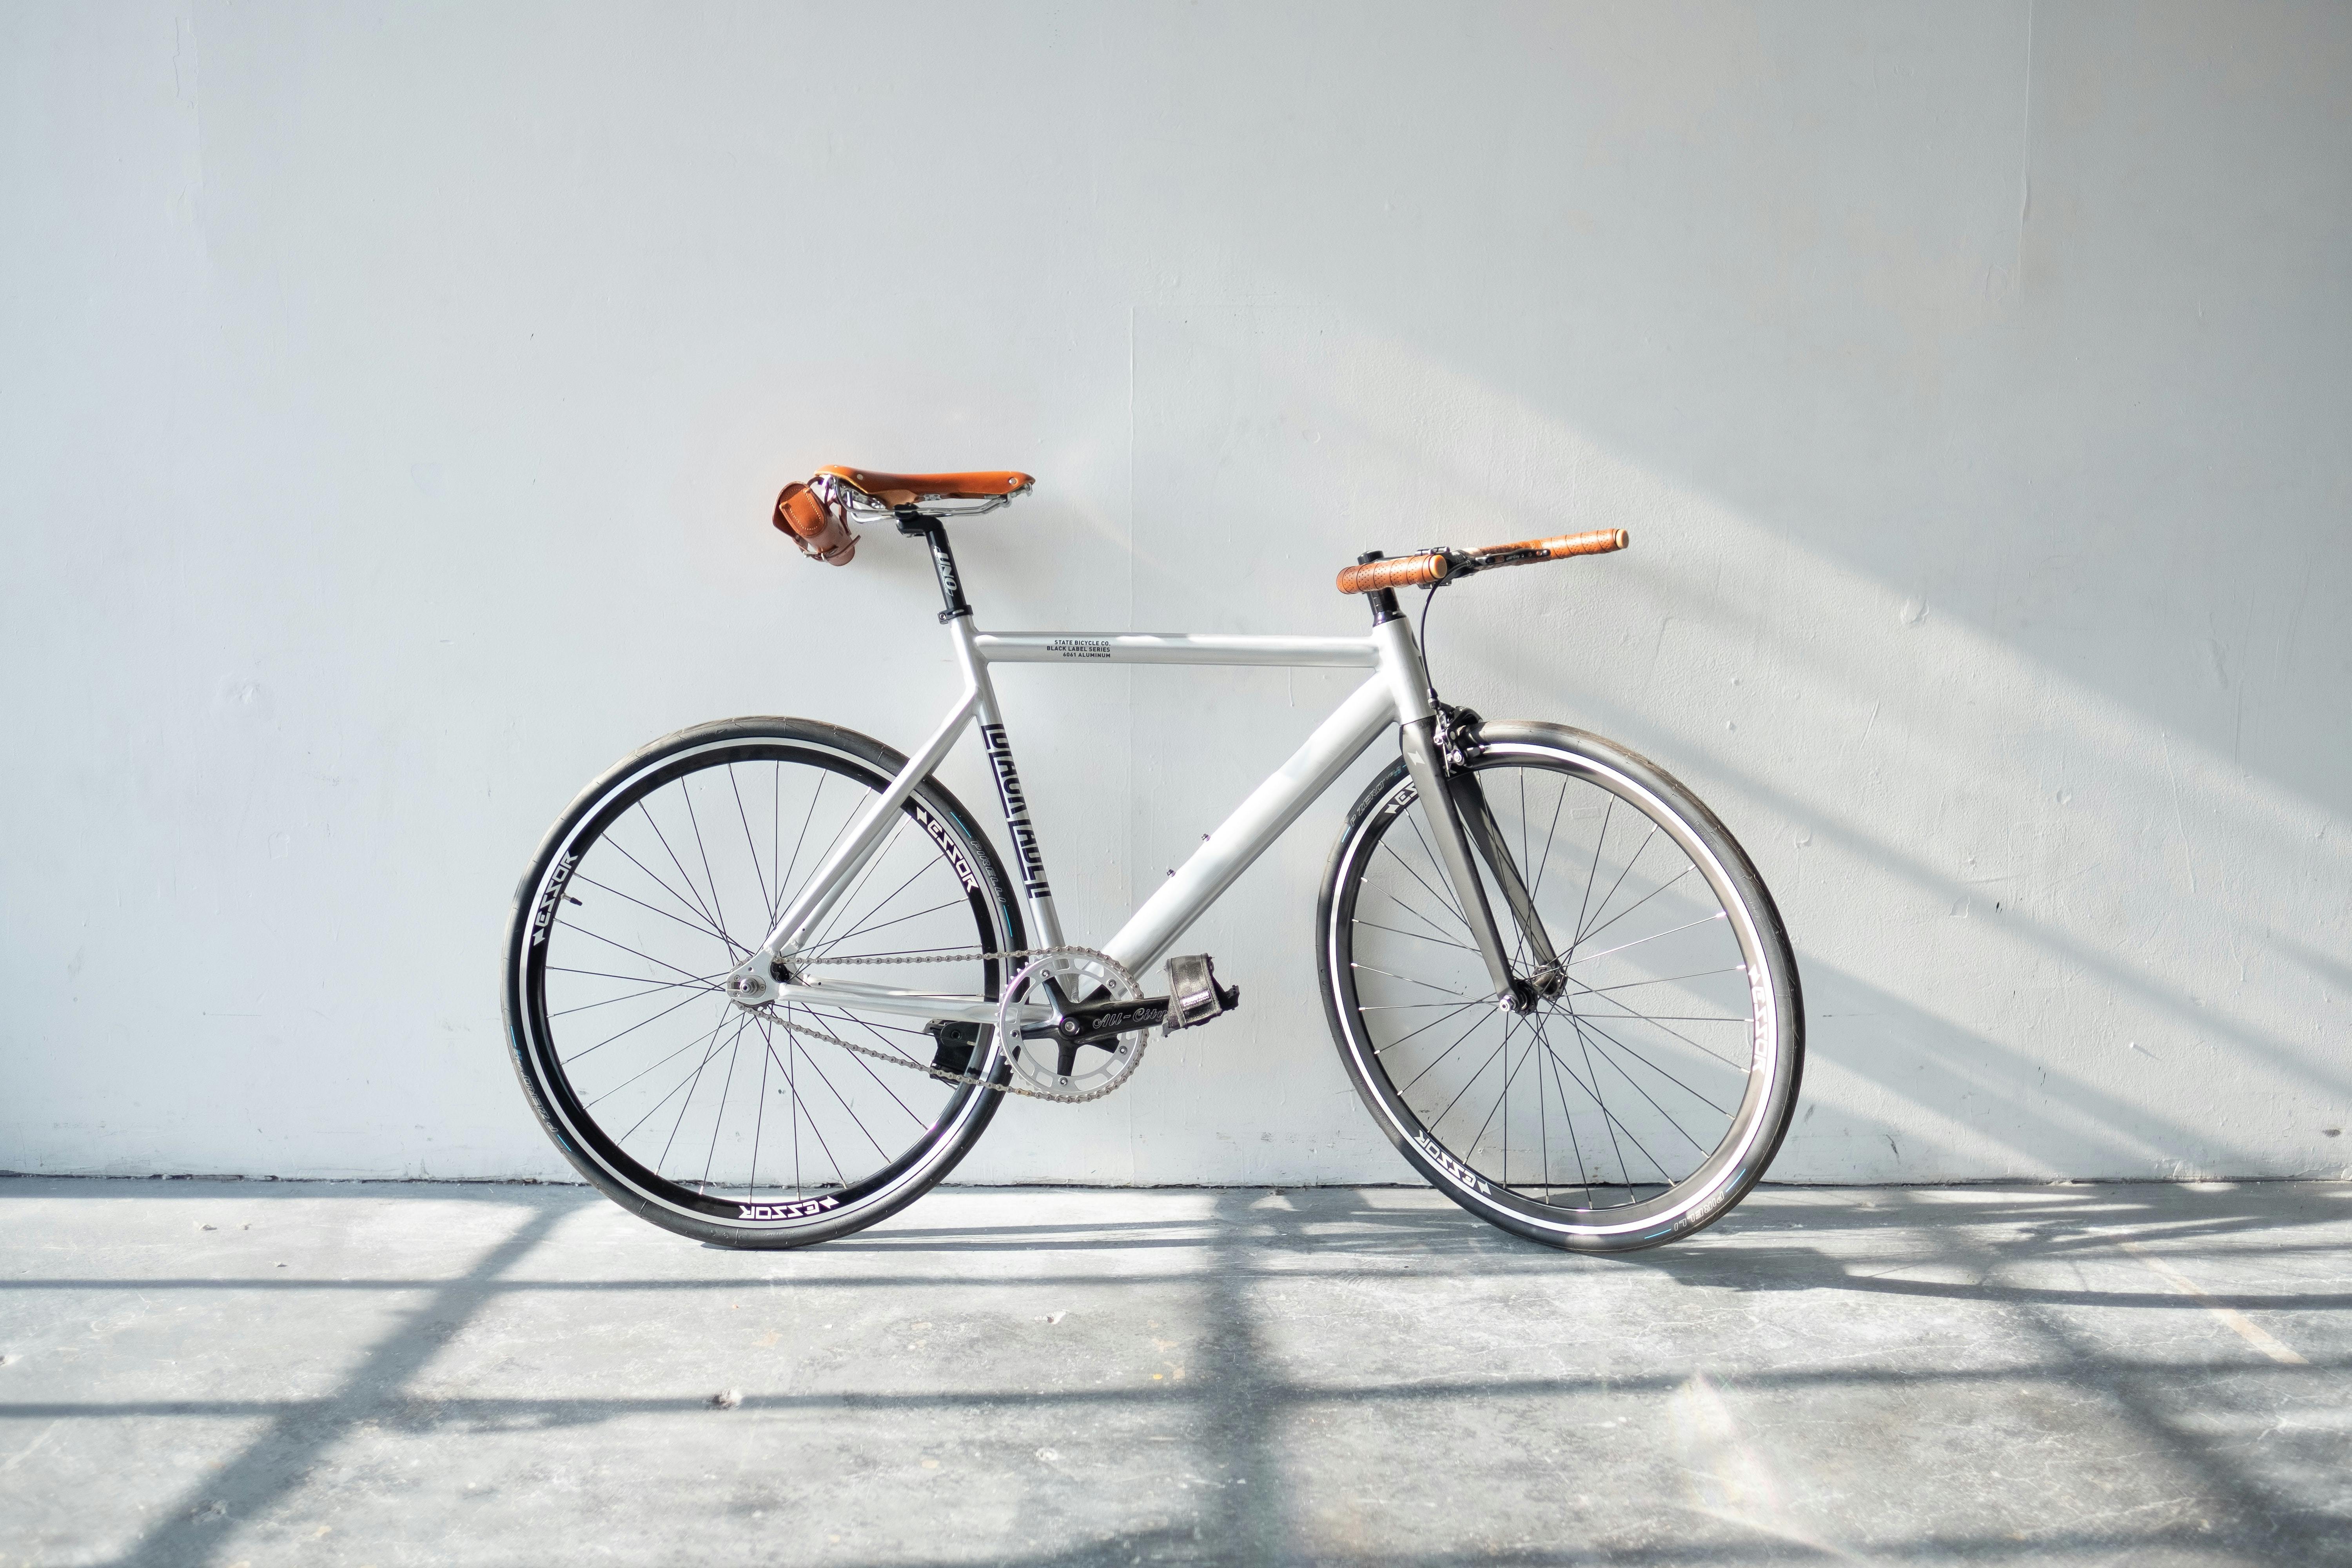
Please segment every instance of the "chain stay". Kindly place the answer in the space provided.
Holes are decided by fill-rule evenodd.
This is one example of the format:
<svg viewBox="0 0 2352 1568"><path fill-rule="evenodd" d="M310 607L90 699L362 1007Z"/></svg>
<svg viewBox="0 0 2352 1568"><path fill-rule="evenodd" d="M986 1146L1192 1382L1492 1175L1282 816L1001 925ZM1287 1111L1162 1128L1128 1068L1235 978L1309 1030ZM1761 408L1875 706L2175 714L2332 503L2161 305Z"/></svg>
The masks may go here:
<svg viewBox="0 0 2352 1568"><path fill-rule="evenodd" d="M948 1073L895 1053L877 1050L843 1039L814 1026L793 1023L770 1003L755 1010L783 1028L891 1065L914 1070L942 1083L977 1087L989 1091L1066 1104L1078 1104L1102 1099L1123 1085L1139 1066L1150 1035L1144 1030L1128 1071L1102 1088L1083 1094L1059 1095L1010 1082L1001 1084L986 1080L978 1073ZM810 961L806 967L924 964L999 960L1030 960L1060 955L1097 959L1125 973L1109 956L1089 948L1066 945L992 952L980 950L954 952L821 958Z"/></svg>

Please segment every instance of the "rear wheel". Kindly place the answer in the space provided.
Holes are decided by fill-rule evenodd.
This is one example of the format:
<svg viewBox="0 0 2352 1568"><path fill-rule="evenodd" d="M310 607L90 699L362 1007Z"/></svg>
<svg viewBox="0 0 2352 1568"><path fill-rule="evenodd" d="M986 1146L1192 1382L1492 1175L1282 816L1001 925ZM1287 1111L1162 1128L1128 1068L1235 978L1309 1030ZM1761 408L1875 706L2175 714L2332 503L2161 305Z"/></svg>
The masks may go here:
<svg viewBox="0 0 2352 1568"><path fill-rule="evenodd" d="M1721 1217L1760 1179L1787 1129L1801 1078L1803 1024L1796 966L1776 908L1742 849L1702 803L1653 763L1597 736L1552 724L1482 724L1468 765L1555 955L1545 966L1486 864L1488 899L1519 974L1538 993L1533 1013L1503 1010L1434 851L1426 809L1400 760L1357 800L1332 858L1320 910L1320 961L1326 1005L1345 1066L1377 1121L1408 1160L1457 1203L1502 1227L1557 1247L1625 1251L1682 1237Z"/></svg>
<svg viewBox="0 0 2352 1568"><path fill-rule="evenodd" d="M1002 1096L981 1085L948 1082L923 1070L940 1065L1003 1083L1009 1069L988 1028L945 1045L908 1017L839 1006L740 1009L720 989L849 826L906 762L895 750L845 730L793 719L747 719L700 726L654 742L589 787L551 830L517 892L507 947L506 1008L513 1065L544 1127L575 1169L615 1201L655 1224L725 1247L784 1247L836 1237L885 1217L944 1177L984 1131ZM989 842L949 791L929 779L913 792L851 889L803 947L822 963L954 952L971 956L915 966L832 972L912 989L992 999L1005 978L1003 953L1024 946L1020 919ZM842 1048L843 1039L896 1059L887 1062Z"/></svg>

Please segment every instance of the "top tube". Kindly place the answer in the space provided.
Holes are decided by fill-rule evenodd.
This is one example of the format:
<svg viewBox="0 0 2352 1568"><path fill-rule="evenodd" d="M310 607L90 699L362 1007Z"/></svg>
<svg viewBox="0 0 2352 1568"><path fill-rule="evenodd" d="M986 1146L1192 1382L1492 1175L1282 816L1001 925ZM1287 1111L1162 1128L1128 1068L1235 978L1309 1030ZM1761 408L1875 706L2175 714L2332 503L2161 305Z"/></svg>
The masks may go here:
<svg viewBox="0 0 2352 1568"><path fill-rule="evenodd" d="M1381 660L1379 647L1371 637L1344 637L1178 633L1110 634L1040 632L1033 633L974 633L973 649L982 663L1091 663L1311 668L1376 668Z"/></svg>

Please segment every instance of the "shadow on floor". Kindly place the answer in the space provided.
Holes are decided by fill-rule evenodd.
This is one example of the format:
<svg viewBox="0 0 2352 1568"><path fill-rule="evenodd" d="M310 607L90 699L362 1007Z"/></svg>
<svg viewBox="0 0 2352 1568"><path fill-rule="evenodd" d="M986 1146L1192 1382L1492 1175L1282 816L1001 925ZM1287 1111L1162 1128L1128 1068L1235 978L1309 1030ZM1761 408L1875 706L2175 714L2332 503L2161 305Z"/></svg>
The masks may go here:
<svg viewBox="0 0 2352 1568"><path fill-rule="evenodd" d="M2024 1287L1998 1278L2023 1264L2095 1257L2113 1263L2119 1237L2145 1237L2176 1258L2222 1246L2239 1261L2305 1249L2304 1232L2352 1212L2341 1188L2242 1185L2204 1190L2140 1186L1842 1192L1770 1188L1702 1239L1615 1259L1560 1256L1404 1194L1334 1189L1216 1191L1200 1215L1117 1225L888 1226L822 1249L822 1258L893 1258L1013 1250L1076 1257L1186 1250L1192 1265L1171 1274L1100 1276L1181 1284L1198 1297L1192 1379L1155 1397L1185 1405L1190 1444L1227 1481L1197 1494L1192 1524L999 1561L1034 1564L1307 1561L1308 1533L1295 1516L1286 1426L1299 1410L1674 1393L1687 1381L1681 1372L1606 1377L1434 1378L1339 1387L1297 1379L1270 1345L1256 1292L1264 1283L1438 1264L1446 1278L1510 1279L1637 1270L1693 1289L1933 1297L2000 1308L2024 1331L2030 1353L1995 1366L1812 1366L1750 1371L1739 1384L1756 1392L1876 1384L1987 1385L2046 1380L2103 1394L2165 1459L2194 1475L2221 1505L2210 1530L2061 1529L2023 1540L1944 1534L1870 1544L1875 1561L2189 1555L2313 1564L2352 1563L2344 1518L2281 1490L2227 1436L2184 1416L2181 1390L2206 1383L2334 1392L2352 1358L2321 1357L2291 1364L2125 1354L2084 1326L2078 1309L2346 1310L2352 1293L2281 1291L2198 1296L2171 1289ZM507 1292L741 1289L742 1278L545 1280L518 1274L564 1219L603 1201L583 1189L499 1186L476 1191L518 1211L515 1228L458 1278L385 1280L15 1278L0 1281L0 1297L41 1290L350 1290L428 1293L327 1397L294 1400L75 1401L0 1405L0 1416L57 1421L196 1415L264 1417L268 1425L202 1485L204 1505L238 1521L263 1517L295 1491L325 1453L362 1424L450 1438L516 1429L587 1426L633 1415L695 1409L701 1398L436 1398L415 1393L419 1373ZM1358 1552L1351 1561L1545 1564L1852 1561L1839 1547L1759 1533L1729 1544L1486 1550L1455 1557ZM850 1394L753 1394L744 1407L835 1414L1127 1402L1135 1392L1113 1387L979 1394L877 1390ZM113 1562L121 1568L215 1562L221 1533L189 1500ZM1853 1273L1837 1243L1900 1229L1923 1238L1917 1266L1971 1277L1959 1282ZM42 1184L96 1200L155 1196L150 1183ZM919 1283L921 1277L895 1271L793 1279L795 1286ZM373 1200L450 1196L445 1187L343 1188ZM312 1184L253 1184L236 1197L322 1196ZM783 1268L801 1254L762 1255Z"/></svg>

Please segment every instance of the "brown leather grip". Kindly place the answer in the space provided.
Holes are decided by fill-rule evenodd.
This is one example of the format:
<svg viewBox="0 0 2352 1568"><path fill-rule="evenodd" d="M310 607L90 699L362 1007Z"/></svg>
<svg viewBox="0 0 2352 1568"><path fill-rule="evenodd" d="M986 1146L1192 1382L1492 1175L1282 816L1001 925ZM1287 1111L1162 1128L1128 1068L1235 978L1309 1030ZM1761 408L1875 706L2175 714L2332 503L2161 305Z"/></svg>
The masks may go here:
<svg viewBox="0 0 2352 1568"><path fill-rule="evenodd" d="M1540 550L1549 559L1558 560L1572 556L1608 552L1626 548L1630 542L1630 534L1623 529L1605 529L1579 533L1486 547L1476 553L1486 555Z"/></svg>
<svg viewBox="0 0 2352 1568"><path fill-rule="evenodd" d="M826 506L805 484L795 483L787 486L779 496L772 519L775 528L790 536L806 555L831 564L843 565L854 559L856 542L838 511Z"/></svg>
<svg viewBox="0 0 2352 1568"><path fill-rule="evenodd" d="M1450 567L1445 556L1433 552L1414 555L1387 559L1344 568L1338 575L1337 584L1339 593L1351 595L1393 588L1428 585L1444 578Z"/></svg>

